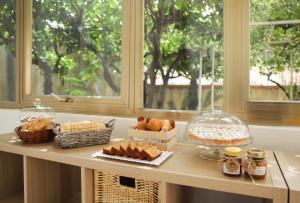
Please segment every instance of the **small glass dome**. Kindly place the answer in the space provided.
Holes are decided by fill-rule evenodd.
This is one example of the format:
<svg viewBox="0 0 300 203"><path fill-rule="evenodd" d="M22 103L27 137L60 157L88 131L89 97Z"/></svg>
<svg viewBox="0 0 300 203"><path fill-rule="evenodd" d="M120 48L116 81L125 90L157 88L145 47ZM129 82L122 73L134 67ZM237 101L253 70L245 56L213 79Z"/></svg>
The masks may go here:
<svg viewBox="0 0 300 203"><path fill-rule="evenodd" d="M201 145L210 146L241 146L249 144L252 142L252 138L250 135L248 127L245 121L237 116L225 113L220 110L220 108L216 108L212 111L208 112L203 112L199 113L196 117L189 122L186 128L185 135L185 139L190 142L194 142Z"/></svg>
<svg viewBox="0 0 300 203"><path fill-rule="evenodd" d="M38 98L34 100L33 105L32 107L26 108L21 109L20 112L19 119L20 123L22 123L26 121L32 120L36 118L47 118L52 120L55 119L55 112L53 108L42 105L41 100Z"/></svg>

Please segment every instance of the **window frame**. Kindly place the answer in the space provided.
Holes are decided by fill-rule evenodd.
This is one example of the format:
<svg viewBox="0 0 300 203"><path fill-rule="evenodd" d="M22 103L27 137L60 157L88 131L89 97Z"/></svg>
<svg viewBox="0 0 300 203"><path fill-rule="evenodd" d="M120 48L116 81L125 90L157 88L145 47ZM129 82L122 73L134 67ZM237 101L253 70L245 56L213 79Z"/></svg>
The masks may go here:
<svg viewBox="0 0 300 203"><path fill-rule="evenodd" d="M231 3L226 5L229 7L225 10L229 11L225 13L225 21L226 23L224 34L227 33L227 37L224 39L227 49L224 50L225 53L231 55L231 57L225 55L228 64L225 65L225 70L224 85L226 98L225 109L226 111L240 115L250 123L252 124L267 125L300 125L300 102L292 102L260 101L250 100L250 0L243 1L235 0L226 0ZM230 31L226 29L237 30L231 33L232 36L229 36ZM240 80L232 80L232 74L236 78L240 78ZM233 12L239 15L237 16L232 16ZM234 44L237 50L232 50ZM236 60L233 60L233 56L235 56Z"/></svg>
<svg viewBox="0 0 300 203"><path fill-rule="evenodd" d="M123 6L122 10L123 16L122 36L121 67L121 73L120 96L116 97L101 97L103 98L90 97L72 96L73 102L60 102L51 96L39 96L44 104L52 107L58 111L64 112L96 114L103 113L101 114L124 115L129 115L133 113L133 92L130 87L132 85L133 72L131 63L133 59L131 52L134 42L132 37L133 33L129 31L132 29L132 18L133 16L131 12L132 8L132 0L123 0ZM23 50L25 50L22 60L22 92L20 102L22 106L27 106L32 104L34 97L30 95L30 91L31 85L30 81L31 67L31 63L32 31L32 6L33 0L29 0L24 2L23 8L24 12L23 18L24 30L23 28L24 38ZM62 94L58 96L64 97Z"/></svg>
<svg viewBox="0 0 300 203"><path fill-rule="evenodd" d="M224 35L223 39L224 47L224 92L223 105L224 111L242 116L249 123L254 124L277 125L300 125L300 102L281 102L249 101L250 92L249 79L250 55L250 0L223 0L224 4ZM41 97L43 103L52 107L61 112L111 115L118 116L148 116L160 118L172 118L178 120L188 120L197 114L197 111L186 111L168 110L148 109L143 107L143 76L144 72L143 67L144 35L144 0L124 0L123 8L124 30L122 36L123 42L127 40L125 48L127 50L122 52L122 64L127 65L122 69L122 73L121 95L119 99L113 98L90 99L90 98L85 99L74 97L76 101L72 103L57 102L50 96ZM25 96L29 86L28 79L28 71L31 65L31 24L32 15L31 11L32 0L22 1L17 1L16 7L17 11L17 38L16 87L16 102L0 102L0 107L9 108L13 108L31 105L33 97Z"/></svg>
<svg viewBox="0 0 300 203"><path fill-rule="evenodd" d="M21 59L22 55L21 53L22 47L21 41L22 43L22 25L21 21L23 13L22 12L23 1L15 0L16 10L16 17L15 15L16 21L16 47L16 51L15 78L16 82L15 87L15 96L16 100L14 101L6 101L0 100L0 108L9 108L14 109L12 108L20 107L20 79Z"/></svg>

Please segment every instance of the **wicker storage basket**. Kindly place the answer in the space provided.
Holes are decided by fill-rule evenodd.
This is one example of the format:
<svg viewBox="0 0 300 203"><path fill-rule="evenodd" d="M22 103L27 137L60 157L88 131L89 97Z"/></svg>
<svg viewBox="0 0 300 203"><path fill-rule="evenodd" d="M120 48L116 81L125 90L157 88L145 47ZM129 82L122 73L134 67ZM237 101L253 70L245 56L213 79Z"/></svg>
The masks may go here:
<svg viewBox="0 0 300 203"><path fill-rule="evenodd" d="M23 143L28 144L34 144L46 142L52 141L55 136L55 135L52 129L49 129L36 132L24 132L20 131L21 127L21 126L18 127L14 129L14 130L17 135L18 135L19 139L21 139Z"/></svg>
<svg viewBox="0 0 300 203"><path fill-rule="evenodd" d="M142 179L138 179L126 177L115 174L110 173L106 173L95 170L94 173L94 177L95 203L160 203L161 201L160 183Z"/></svg>
<svg viewBox="0 0 300 203"><path fill-rule="evenodd" d="M56 141L61 148L72 148L77 147L94 145L103 144L107 144L110 140L111 135L113 128L115 120L114 118L106 124L106 129L102 129L97 131L92 131L74 132L70 132L62 133L57 130L57 128L55 129L56 137Z"/></svg>

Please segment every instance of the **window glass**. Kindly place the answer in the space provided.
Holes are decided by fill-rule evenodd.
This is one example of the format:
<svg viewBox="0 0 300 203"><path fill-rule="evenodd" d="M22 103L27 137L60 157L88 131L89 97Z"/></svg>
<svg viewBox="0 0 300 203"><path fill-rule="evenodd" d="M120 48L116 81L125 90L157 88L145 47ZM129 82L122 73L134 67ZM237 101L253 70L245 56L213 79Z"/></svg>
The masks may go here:
<svg viewBox="0 0 300 203"><path fill-rule="evenodd" d="M0 94L0 101L16 101L16 82L15 78L16 72L16 11L16 4L15 0L1 0L0 3L0 85L1 89Z"/></svg>
<svg viewBox="0 0 300 203"><path fill-rule="evenodd" d="M300 101L300 15L300 1L288 0L270 0L266 1L256 0L251 0L251 56L250 79L250 99L255 100L291 101Z"/></svg>
<svg viewBox="0 0 300 203"><path fill-rule="evenodd" d="M120 96L121 67L121 40L122 18L122 1L118 0L55 0L34 0L33 3L32 64L31 77L31 91L33 95L48 95L52 93L63 95L86 96Z"/></svg>
<svg viewBox="0 0 300 203"><path fill-rule="evenodd" d="M150 108L176 110L207 110L216 105L221 106L223 95L223 1L216 0L200 1L172 0L168 1L160 0L145 0L144 37L144 108Z"/></svg>

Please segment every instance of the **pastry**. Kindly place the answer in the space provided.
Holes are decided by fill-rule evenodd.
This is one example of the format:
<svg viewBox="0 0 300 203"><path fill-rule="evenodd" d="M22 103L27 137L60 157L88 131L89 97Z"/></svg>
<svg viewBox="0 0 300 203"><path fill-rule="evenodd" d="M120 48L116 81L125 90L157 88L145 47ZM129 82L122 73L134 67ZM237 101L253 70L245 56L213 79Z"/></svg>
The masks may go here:
<svg viewBox="0 0 300 203"><path fill-rule="evenodd" d="M189 129L188 132L188 138L192 141L198 141L198 142L210 144L210 143L217 144L241 144L249 139L249 135L245 133L243 133L238 129L236 129L232 127L217 125L201 125L203 126L199 126Z"/></svg>
<svg viewBox="0 0 300 203"><path fill-rule="evenodd" d="M160 131L162 128L162 120L150 118L147 118L146 121L146 130L153 131Z"/></svg>
<svg viewBox="0 0 300 203"><path fill-rule="evenodd" d="M136 129L141 130L155 131L159 131L163 130L165 132L169 131L174 128L175 128L175 121L173 120L162 120L153 118L149 118L139 117L137 120L137 122Z"/></svg>
<svg viewBox="0 0 300 203"><path fill-rule="evenodd" d="M145 130L146 128L146 119L143 117L139 117L137 120L137 124L136 129L141 130Z"/></svg>
<svg viewBox="0 0 300 203"><path fill-rule="evenodd" d="M175 121L173 120L163 120L162 123L162 130L166 132L166 131L170 131L171 129L175 128Z"/></svg>

